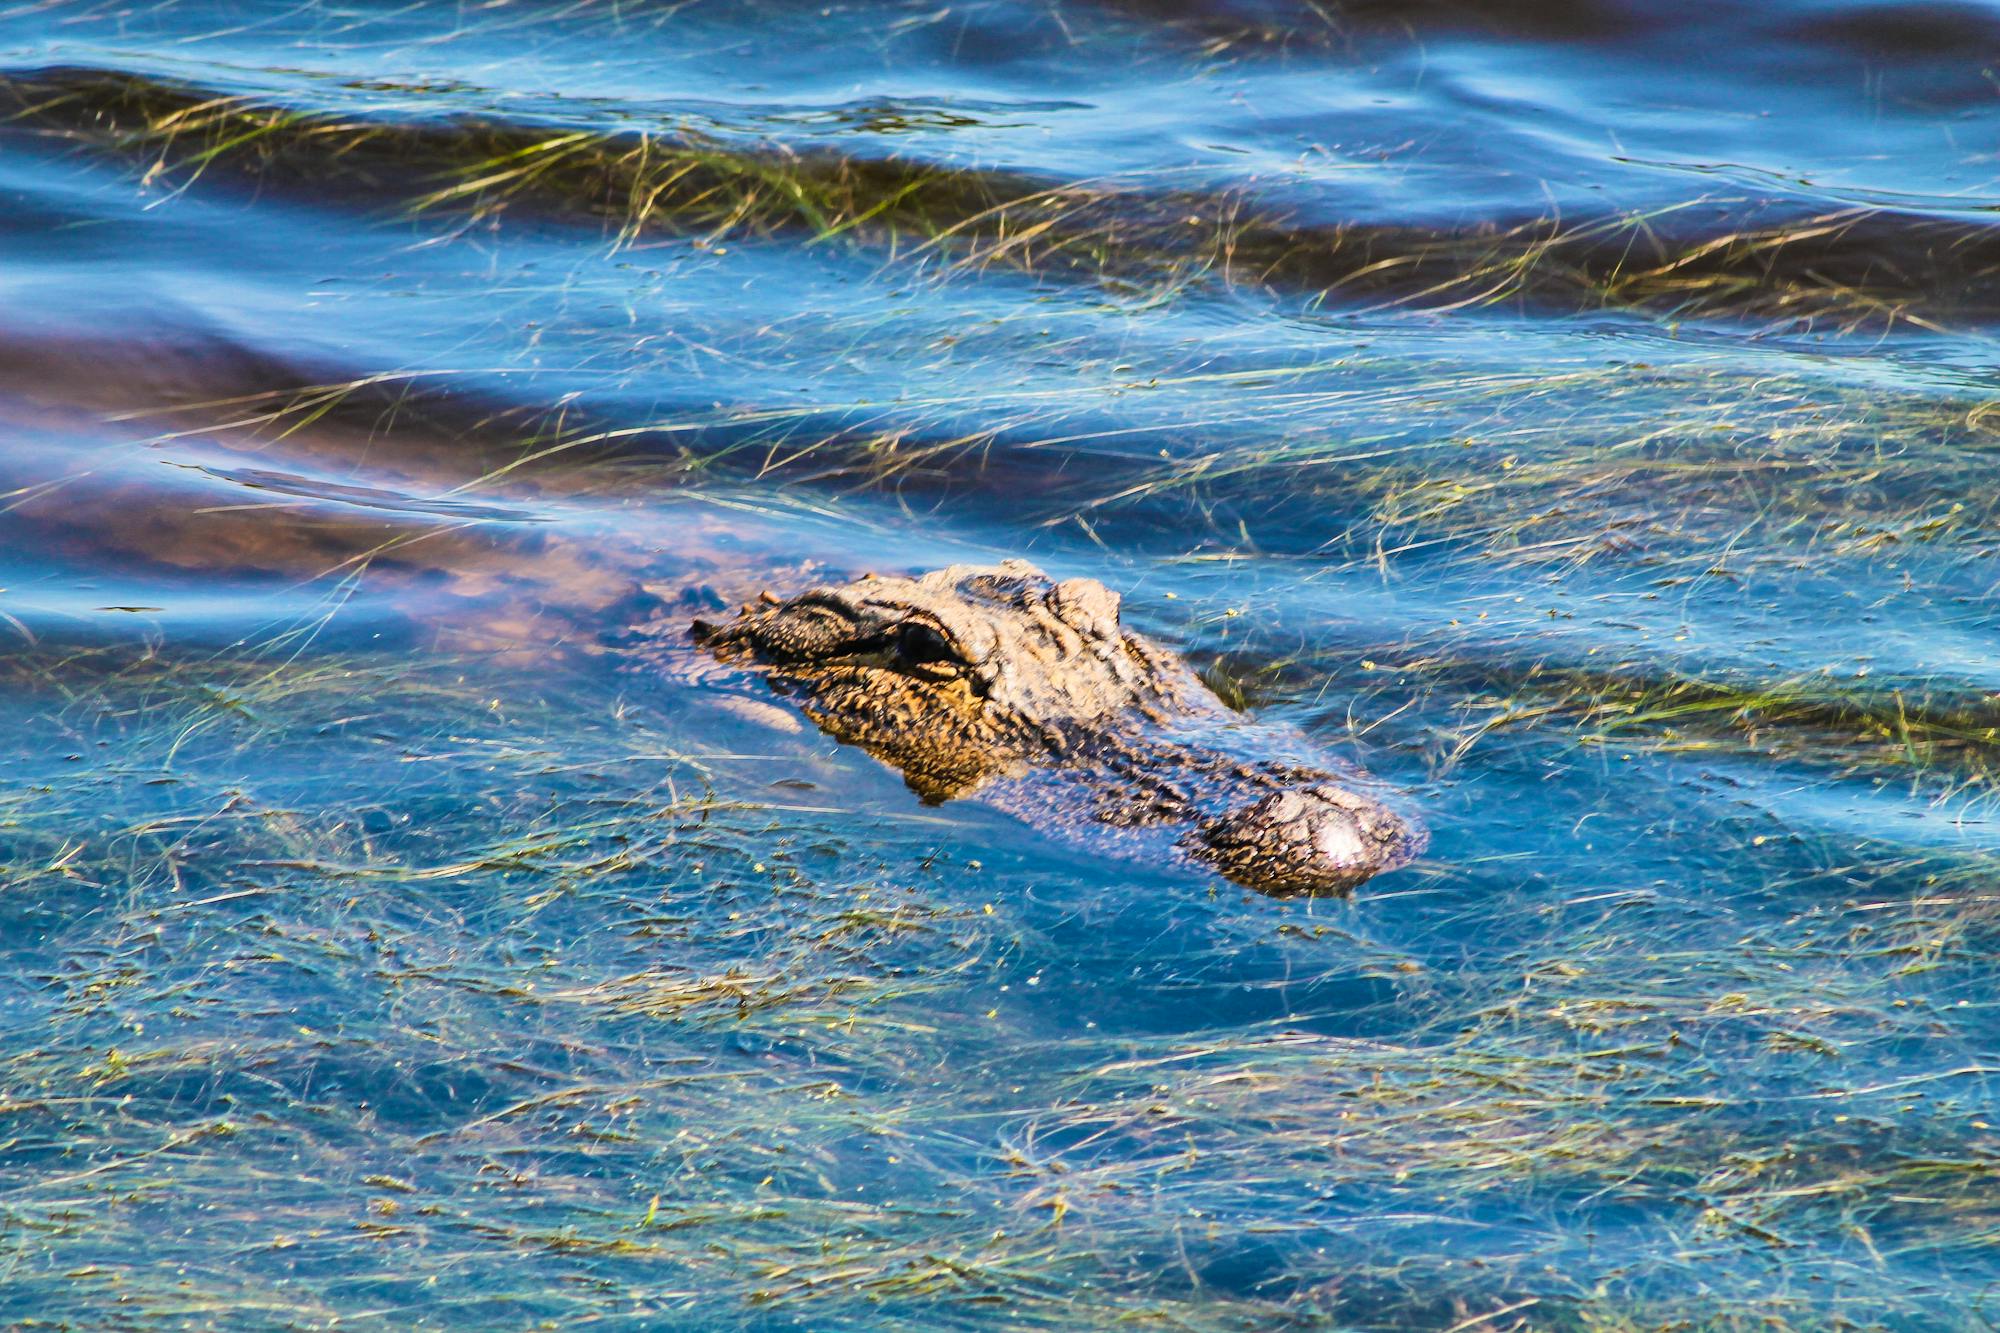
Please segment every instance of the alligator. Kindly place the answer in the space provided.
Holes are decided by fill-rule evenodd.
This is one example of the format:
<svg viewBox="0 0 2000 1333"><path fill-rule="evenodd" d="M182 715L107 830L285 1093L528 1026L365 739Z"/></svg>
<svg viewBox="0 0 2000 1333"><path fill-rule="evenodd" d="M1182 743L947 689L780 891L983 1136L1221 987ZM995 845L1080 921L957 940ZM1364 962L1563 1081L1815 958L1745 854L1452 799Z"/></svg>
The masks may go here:
<svg viewBox="0 0 2000 1333"><path fill-rule="evenodd" d="M1120 626L1118 596L1088 578L1056 582L1019 559L904 578L863 578L749 606L729 624L689 627L691 606L727 607L700 579L747 591L746 544L738 516L681 516L666 530L625 531L601 518L581 536L544 521L538 492L563 500L562 474L511 477L523 504L468 501L458 437L404 431L389 449L373 433L325 420L286 434L279 458L250 429L177 430L176 468L165 472L115 438L84 462L74 450L0 450L0 486L18 494L6 517L13 533L94 576L157 578L169 588L195 570L281 600L320 576L339 575L346 614L377 616L442 649L533 664L552 654L612 652L626 669L672 677L711 655L762 673L826 731L892 765L929 802L971 795L1052 831L1140 855L1196 862L1271 894L1343 892L1417 854L1423 834L1370 794L1360 774L1336 775L1299 734L1232 715L1175 655ZM195 348L160 370L146 348L89 361L97 376L81 377L77 350L10 341L0 329L0 404L9 416L89 441L95 411L117 407L120 421L161 410L159 382L229 406L260 399L237 391L267 372L223 350ZM797 726L787 714L742 694L704 690L701 697L743 717ZM353 597L355 575L367 570L367 597ZM679 573L669 584L646 578L665 566Z"/></svg>
<svg viewBox="0 0 2000 1333"><path fill-rule="evenodd" d="M782 598L768 594L724 623L696 620L692 638L719 659L757 671L824 731L893 767L927 803L972 796L1055 832L1085 830L1113 846L1203 865L1248 888L1275 895L1341 894L1421 852L1422 829L1326 766L1294 757L1308 749L1301 735L1233 715L1178 656L1121 626L1119 595L1087 577L1057 581L1017 558L992 566L955 565L915 577L868 576Z"/></svg>

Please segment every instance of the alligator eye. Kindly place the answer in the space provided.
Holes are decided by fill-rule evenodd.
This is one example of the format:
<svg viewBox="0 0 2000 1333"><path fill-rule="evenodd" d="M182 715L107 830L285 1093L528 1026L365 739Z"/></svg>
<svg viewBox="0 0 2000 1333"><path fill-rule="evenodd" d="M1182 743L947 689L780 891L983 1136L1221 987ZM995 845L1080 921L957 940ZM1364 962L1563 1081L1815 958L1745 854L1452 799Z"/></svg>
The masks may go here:
<svg viewBox="0 0 2000 1333"><path fill-rule="evenodd" d="M898 634L897 651L899 659L908 664L937 665L958 665L959 658L950 641L940 632L928 625L913 622L902 626Z"/></svg>

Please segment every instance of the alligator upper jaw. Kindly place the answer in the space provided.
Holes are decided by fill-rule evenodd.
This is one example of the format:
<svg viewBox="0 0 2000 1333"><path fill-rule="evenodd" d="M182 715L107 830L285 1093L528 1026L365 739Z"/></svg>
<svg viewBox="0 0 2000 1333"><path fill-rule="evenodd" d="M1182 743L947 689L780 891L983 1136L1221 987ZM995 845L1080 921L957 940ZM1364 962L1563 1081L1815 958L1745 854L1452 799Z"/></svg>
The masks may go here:
<svg viewBox="0 0 2000 1333"><path fill-rule="evenodd" d="M901 772L907 785L928 805L974 793L991 778L1021 767L1020 761L992 734L979 709L977 692L962 678L931 679L858 662L842 662L807 673L768 668L771 680L793 698L820 729L843 743L853 744Z"/></svg>

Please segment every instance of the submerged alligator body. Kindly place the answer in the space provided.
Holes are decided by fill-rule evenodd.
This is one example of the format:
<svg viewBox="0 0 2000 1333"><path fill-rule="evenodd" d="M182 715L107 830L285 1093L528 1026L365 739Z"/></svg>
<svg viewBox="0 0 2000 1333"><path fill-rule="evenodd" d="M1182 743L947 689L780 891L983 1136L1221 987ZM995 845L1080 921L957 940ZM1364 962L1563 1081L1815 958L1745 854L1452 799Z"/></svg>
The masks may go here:
<svg viewBox="0 0 2000 1333"><path fill-rule="evenodd" d="M750 607L725 624L695 623L695 639L719 658L759 670L823 729L901 771L910 787L928 802L973 795L1041 826L1203 864L1248 887L1272 894L1339 894L1420 852L1424 837L1416 827L1327 768L1297 761L1304 738L1231 715L1178 657L1120 626L1118 596L1091 579L1054 582L1029 563L1012 559L994 567L954 566L914 578L871 576Z"/></svg>

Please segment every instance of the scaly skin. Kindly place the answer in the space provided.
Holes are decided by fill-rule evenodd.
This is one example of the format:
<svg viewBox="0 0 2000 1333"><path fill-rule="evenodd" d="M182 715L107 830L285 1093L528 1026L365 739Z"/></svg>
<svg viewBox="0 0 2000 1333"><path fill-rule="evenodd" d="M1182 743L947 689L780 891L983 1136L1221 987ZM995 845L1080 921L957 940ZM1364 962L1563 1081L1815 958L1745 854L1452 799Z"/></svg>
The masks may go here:
<svg viewBox="0 0 2000 1333"><path fill-rule="evenodd" d="M1285 761L1280 753L1301 748L1302 737L1233 718L1175 655L1120 627L1118 596L1088 578L1055 583L1026 561L1010 560L994 567L954 566L915 578L864 578L745 609L727 624L695 623L695 639L719 658L759 669L825 731L892 765L927 802L974 795L1046 828L1093 828L1105 838L1201 863L1250 888L1278 895L1344 893L1375 874L1405 863L1423 847L1422 832L1327 769Z"/></svg>

